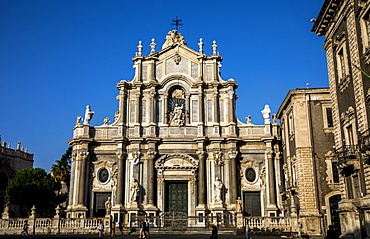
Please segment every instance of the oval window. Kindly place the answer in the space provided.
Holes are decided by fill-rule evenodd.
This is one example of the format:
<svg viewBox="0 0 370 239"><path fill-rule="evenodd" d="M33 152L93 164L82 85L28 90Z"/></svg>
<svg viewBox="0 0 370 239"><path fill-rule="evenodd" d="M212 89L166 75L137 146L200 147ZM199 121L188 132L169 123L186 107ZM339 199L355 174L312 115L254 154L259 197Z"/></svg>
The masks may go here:
<svg viewBox="0 0 370 239"><path fill-rule="evenodd" d="M253 168L249 168L245 170L246 179L250 182L254 182L256 178L256 173L254 169Z"/></svg>
<svg viewBox="0 0 370 239"><path fill-rule="evenodd" d="M99 181L103 183L107 182L109 177L109 173L107 169L105 168L104 168L100 170L99 173Z"/></svg>

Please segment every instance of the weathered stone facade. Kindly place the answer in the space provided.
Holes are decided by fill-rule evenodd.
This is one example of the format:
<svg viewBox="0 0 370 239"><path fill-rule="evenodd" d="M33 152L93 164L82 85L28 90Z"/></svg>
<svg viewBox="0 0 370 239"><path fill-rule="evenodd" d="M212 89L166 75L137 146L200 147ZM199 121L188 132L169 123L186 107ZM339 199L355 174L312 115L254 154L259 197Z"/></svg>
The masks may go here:
<svg viewBox="0 0 370 239"><path fill-rule="evenodd" d="M156 51L154 38L150 44L150 54L144 57L142 42L137 46L136 56L133 58L135 73L133 80L123 80L117 83L118 93L118 109L112 122L107 118L101 126L90 126L90 119L94 113L88 106L82 123L82 117L78 117L70 144L73 148L72 170L67 218L104 216L106 212L104 204L109 196L111 208L108 213L116 220L122 220L129 225L137 215L144 215L150 218L171 211L177 211L198 218L189 222L190 226L206 226L204 216L231 215L241 214L256 216L281 216L281 198L277 191L282 182L280 163L281 156L276 116L271 123L271 114L268 105L263 109L264 125L254 125L249 116L245 124L236 118L235 109L237 82L231 78L226 81L221 78L220 71L222 58L217 51L216 41L212 45L212 56L204 55L202 38L198 43L199 49L196 51L188 47L182 35L175 30L169 32L161 50ZM239 212L237 200L240 196L242 207Z"/></svg>
<svg viewBox="0 0 370 239"><path fill-rule="evenodd" d="M338 210L340 214L341 238L361 238L370 237L369 183L370 179L369 158L370 134L369 125L370 121L369 96L370 82L368 74L370 72L369 59L370 53L369 48L370 30L369 26L370 2L362 0L346 0L340 1L326 0L323 5L312 29L318 36L325 36L324 48L326 53L328 67L330 91L332 97L335 143L334 157L338 159L338 167L340 174L340 183L341 199Z"/></svg>
<svg viewBox="0 0 370 239"><path fill-rule="evenodd" d="M16 172L22 169L27 168L33 168L33 154L28 153L28 149L23 148L19 141L15 149L11 148L11 144L1 140L0 136L0 202L5 202L0 204L0 212L2 213L1 217L4 219L11 217L19 217L19 210L18 206L10 204L9 200L5 196L5 190L9 183L11 179L15 176Z"/></svg>
<svg viewBox="0 0 370 239"><path fill-rule="evenodd" d="M332 148L334 144L333 125L331 110L331 100L328 88L318 88L316 89L298 89L289 91L278 111L277 118L280 119L283 155L283 164L285 182L282 186L280 192L283 196L283 201L284 215L291 216L298 216L301 227L302 233L311 236L321 237L325 235L325 229L328 224L334 225L340 230L338 214L334 212L338 205L338 197L340 197L339 184L339 180L336 173L336 162L332 152Z"/></svg>

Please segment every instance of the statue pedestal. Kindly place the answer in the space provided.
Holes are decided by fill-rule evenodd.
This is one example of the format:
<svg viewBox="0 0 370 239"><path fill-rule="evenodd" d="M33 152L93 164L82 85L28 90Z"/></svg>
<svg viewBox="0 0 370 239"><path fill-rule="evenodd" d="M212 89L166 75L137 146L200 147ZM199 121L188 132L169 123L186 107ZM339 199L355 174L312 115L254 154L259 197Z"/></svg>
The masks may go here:
<svg viewBox="0 0 370 239"><path fill-rule="evenodd" d="M2 219L9 219L9 213L5 212L3 213L2 214Z"/></svg>
<svg viewBox="0 0 370 239"><path fill-rule="evenodd" d="M200 205L196 207L195 212L196 217L197 215L197 220L195 222L191 221L190 223L195 223L195 224L191 226L200 227L205 227L207 224L206 218L207 210L206 212L207 208L204 206L206 205Z"/></svg>
<svg viewBox="0 0 370 239"><path fill-rule="evenodd" d="M244 227L243 218L243 217L242 213L238 213L237 212L236 217L237 228L242 228Z"/></svg>

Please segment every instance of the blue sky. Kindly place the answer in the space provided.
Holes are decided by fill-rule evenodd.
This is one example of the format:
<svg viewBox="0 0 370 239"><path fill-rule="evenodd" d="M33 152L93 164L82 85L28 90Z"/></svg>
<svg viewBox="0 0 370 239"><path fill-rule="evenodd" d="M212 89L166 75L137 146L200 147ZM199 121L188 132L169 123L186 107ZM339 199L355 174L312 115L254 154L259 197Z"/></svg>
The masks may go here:
<svg viewBox="0 0 370 239"><path fill-rule="evenodd" d="M317 16L324 0L284 1L271 0L261 1L244 0L226 1L217 0L209 1L164 1L68 0L1 0L0 6L0 132L3 141L10 142L14 149L19 140L34 156L34 167L41 167L49 171L51 166L65 151L71 138L77 115L84 115L85 106L89 104L95 113L90 125L101 125L105 117L113 118L118 106L116 83L122 79L133 79L132 58L137 50L138 41L143 40L143 55L149 55L151 39L155 37L158 51L164 42L166 33L174 28L171 24L173 19L178 15L184 25L178 28L190 47L197 50L199 38L203 38L204 50L208 56L212 53L212 41L216 39L219 53L223 58L221 72L223 79L234 78L238 84L237 117L244 122L247 115L251 115L253 124L263 124L261 111L267 103L275 114L289 90L297 88L304 88L308 82L311 87L327 87L328 83L325 53L323 46L324 37L319 37L310 31L313 25L310 19Z"/></svg>

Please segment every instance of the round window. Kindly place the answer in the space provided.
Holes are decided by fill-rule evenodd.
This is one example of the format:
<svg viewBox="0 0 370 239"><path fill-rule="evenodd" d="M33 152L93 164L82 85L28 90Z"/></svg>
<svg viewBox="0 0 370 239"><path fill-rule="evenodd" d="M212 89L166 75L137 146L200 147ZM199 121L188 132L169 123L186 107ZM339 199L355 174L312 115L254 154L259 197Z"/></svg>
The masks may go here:
<svg viewBox="0 0 370 239"><path fill-rule="evenodd" d="M254 182L256 178L256 173L254 169L253 168L249 168L245 170L246 179L250 182Z"/></svg>
<svg viewBox="0 0 370 239"><path fill-rule="evenodd" d="M109 177L109 173L107 169L105 168L101 169L99 172L99 176L98 174L99 178L99 181L103 183L107 182Z"/></svg>

